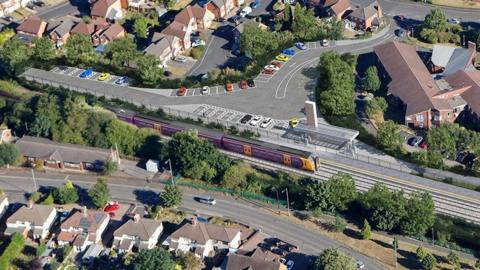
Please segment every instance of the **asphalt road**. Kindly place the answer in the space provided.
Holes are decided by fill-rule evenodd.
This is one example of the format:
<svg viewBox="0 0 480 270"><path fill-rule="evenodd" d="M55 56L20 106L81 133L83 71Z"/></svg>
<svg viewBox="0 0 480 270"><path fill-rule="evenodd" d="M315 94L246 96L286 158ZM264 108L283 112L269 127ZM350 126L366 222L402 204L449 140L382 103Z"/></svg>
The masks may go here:
<svg viewBox="0 0 480 270"><path fill-rule="evenodd" d="M67 0L67 1L59 4L55 6L49 7L43 10L38 12L36 15L46 20L54 19L70 14L83 14L88 15L90 6L89 1L85 0Z"/></svg>
<svg viewBox="0 0 480 270"><path fill-rule="evenodd" d="M217 204L213 206L198 203L192 198L206 192L199 191L195 193L184 193L183 207L194 211L200 214L228 217L249 225L266 233L294 244L299 245L301 252L310 255L316 255L324 249L332 247L338 247L355 258L364 262L367 269L387 269L383 265L370 258L343 246L341 243L337 242L301 226L290 222L286 219L266 210L245 201L229 197L217 199ZM135 202L145 203L149 198L156 197L156 194L161 191L158 185L147 187L145 182L138 180L120 180L116 179L109 182L110 193L113 199L125 202ZM34 190L32 177L30 172L23 172L2 170L0 173L0 186L5 192L13 197L20 198L19 193L30 192ZM87 189L93 185L96 180L94 176L57 174L37 173L35 177L37 186L52 187L58 186L63 184L67 178L72 180L74 184L82 188Z"/></svg>

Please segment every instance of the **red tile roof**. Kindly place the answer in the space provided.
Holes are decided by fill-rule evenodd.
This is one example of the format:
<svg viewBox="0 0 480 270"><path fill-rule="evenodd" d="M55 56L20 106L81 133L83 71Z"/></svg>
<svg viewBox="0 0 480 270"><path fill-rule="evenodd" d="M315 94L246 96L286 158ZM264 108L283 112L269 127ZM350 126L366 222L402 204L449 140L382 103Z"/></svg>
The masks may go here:
<svg viewBox="0 0 480 270"><path fill-rule="evenodd" d="M19 31L30 34L35 35L42 35L46 27L46 22L44 21L40 18L36 16L31 16L18 26L16 30Z"/></svg>
<svg viewBox="0 0 480 270"><path fill-rule="evenodd" d="M112 41L122 35L125 31L123 27L120 24L114 23L106 30L101 34L106 37L108 41Z"/></svg>
<svg viewBox="0 0 480 270"><path fill-rule="evenodd" d="M468 71L461 70L444 78L452 87L457 88L470 86L471 87L461 95L473 112L480 116L480 71Z"/></svg>
<svg viewBox="0 0 480 270"><path fill-rule="evenodd" d="M117 2L119 0L97 0L93 5L93 6L91 10L91 16L106 18L107 16L108 8Z"/></svg>

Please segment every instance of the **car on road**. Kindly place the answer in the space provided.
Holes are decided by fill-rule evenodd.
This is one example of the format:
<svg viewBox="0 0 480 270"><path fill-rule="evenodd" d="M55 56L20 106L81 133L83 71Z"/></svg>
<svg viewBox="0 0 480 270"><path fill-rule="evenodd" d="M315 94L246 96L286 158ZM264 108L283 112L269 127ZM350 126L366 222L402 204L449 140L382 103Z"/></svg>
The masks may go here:
<svg viewBox="0 0 480 270"><path fill-rule="evenodd" d="M110 77L110 74L108 73L102 73L98 78L99 81L104 81Z"/></svg>
<svg viewBox="0 0 480 270"><path fill-rule="evenodd" d="M456 25L460 24L460 20L456 18L450 18L446 21L449 23L454 24L458 24Z"/></svg>
<svg viewBox="0 0 480 270"><path fill-rule="evenodd" d="M419 136L412 136L414 137L410 137L407 141L407 144L411 146L417 146L423 141L423 137Z"/></svg>
<svg viewBox="0 0 480 270"><path fill-rule="evenodd" d="M397 37L404 37L405 35L405 30L401 29L402 28L397 28L394 32Z"/></svg>
<svg viewBox="0 0 480 270"><path fill-rule="evenodd" d="M358 260L356 263L357 265L357 269L364 269L365 267L364 263L363 262Z"/></svg>
<svg viewBox="0 0 480 270"><path fill-rule="evenodd" d="M187 58L180 56L176 56L173 60L177 62L184 63L187 61Z"/></svg>
<svg viewBox="0 0 480 270"><path fill-rule="evenodd" d="M248 84L246 80L241 80L243 81L240 81L239 85L240 89L246 89L248 88Z"/></svg>
<svg viewBox="0 0 480 270"><path fill-rule="evenodd" d="M279 67L275 65L268 65L263 68L266 70L271 70L276 71L280 70L280 67Z"/></svg>
<svg viewBox="0 0 480 270"><path fill-rule="evenodd" d="M281 54L279 55L275 58L276 60L285 62L289 60L290 58L288 56Z"/></svg>
<svg viewBox="0 0 480 270"><path fill-rule="evenodd" d="M299 123L299 119L297 118L292 118L289 122L290 127L295 128Z"/></svg>
<svg viewBox="0 0 480 270"><path fill-rule="evenodd" d="M289 56L294 56L296 52L295 51L295 50L291 48L286 48L288 49L284 49L282 52L282 54Z"/></svg>
<svg viewBox="0 0 480 270"><path fill-rule="evenodd" d="M323 39L321 42L321 46L326 47L330 46L329 45L329 41L327 39Z"/></svg>
<svg viewBox="0 0 480 270"><path fill-rule="evenodd" d="M205 41L200 39L196 39L192 41L192 47L204 46L205 45Z"/></svg>
<svg viewBox="0 0 480 270"><path fill-rule="evenodd" d="M194 199L195 200L201 203L203 203L211 205L215 205L216 203L216 202L215 198L208 196L195 196Z"/></svg>
<svg viewBox="0 0 480 270"><path fill-rule="evenodd" d="M187 91L187 88L183 86L177 91L177 96L185 96Z"/></svg>
<svg viewBox="0 0 480 270"><path fill-rule="evenodd" d="M253 126L255 126L259 123L261 122L263 117L258 115L256 116L254 116L252 120L251 120L249 124Z"/></svg>
<svg viewBox="0 0 480 270"><path fill-rule="evenodd" d="M261 128L266 128L274 121L269 117L266 118L265 117L260 125Z"/></svg>
<svg viewBox="0 0 480 270"><path fill-rule="evenodd" d="M79 76L81 78L87 78L93 75L93 70L92 68L88 68L82 72Z"/></svg>
<svg viewBox="0 0 480 270"><path fill-rule="evenodd" d="M403 15L398 15L394 16L394 19L398 21L402 21L405 20L405 16Z"/></svg>
<svg viewBox="0 0 480 270"><path fill-rule="evenodd" d="M201 93L202 95L206 95L210 93L210 87L208 86L203 86L201 89Z"/></svg>
<svg viewBox="0 0 480 270"><path fill-rule="evenodd" d="M118 202L116 201L112 201L108 203L107 204L104 208L104 211L107 212L112 212L117 211L120 207Z"/></svg>
<svg viewBox="0 0 480 270"><path fill-rule="evenodd" d="M227 83L225 86L226 91L228 92L232 92L234 88L234 87L232 83Z"/></svg>
<svg viewBox="0 0 480 270"><path fill-rule="evenodd" d="M246 7L245 7L240 11L239 16L243 18L244 17L245 17L252 12L252 8L248 6Z"/></svg>
<svg viewBox="0 0 480 270"><path fill-rule="evenodd" d="M253 116L249 114L246 114L245 116L241 118L239 122L242 124L246 124L251 120Z"/></svg>
<svg viewBox="0 0 480 270"><path fill-rule="evenodd" d="M115 81L115 84L119 85L123 85L128 84L129 79L128 78L127 76L123 76L121 77Z"/></svg>
<svg viewBox="0 0 480 270"><path fill-rule="evenodd" d="M250 79L251 80L247 80L248 87L252 88L256 86L254 80Z"/></svg>
<svg viewBox="0 0 480 270"><path fill-rule="evenodd" d="M296 44L295 42L295 45L298 49L302 50L306 50L307 48L305 44L306 43L301 42L297 42Z"/></svg>

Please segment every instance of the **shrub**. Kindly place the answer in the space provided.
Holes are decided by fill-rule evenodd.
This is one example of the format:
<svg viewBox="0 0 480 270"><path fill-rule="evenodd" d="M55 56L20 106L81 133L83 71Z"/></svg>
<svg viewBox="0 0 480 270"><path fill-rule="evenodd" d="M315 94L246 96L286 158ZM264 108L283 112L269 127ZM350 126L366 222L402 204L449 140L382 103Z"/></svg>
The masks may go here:
<svg viewBox="0 0 480 270"><path fill-rule="evenodd" d="M200 59L200 58L202 55L204 50L204 46L199 46L192 48L190 51L190 56L195 59Z"/></svg>

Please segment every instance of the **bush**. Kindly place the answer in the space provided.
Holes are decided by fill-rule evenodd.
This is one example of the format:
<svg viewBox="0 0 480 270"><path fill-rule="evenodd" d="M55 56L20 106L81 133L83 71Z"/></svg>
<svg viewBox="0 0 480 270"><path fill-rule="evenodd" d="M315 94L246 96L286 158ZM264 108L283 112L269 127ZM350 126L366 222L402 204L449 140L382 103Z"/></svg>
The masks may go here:
<svg viewBox="0 0 480 270"><path fill-rule="evenodd" d="M0 270L8 270L11 261L18 256L19 256L25 245L25 240L22 235L18 233L14 233L12 236L8 245L5 249L3 253L0 257Z"/></svg>
<svg viewBox="0 0 480 270"><path fill-rule="evenodd" d="M191 48L190 52L190 56L195 59L200 59L200 58L202 55L204 50L204 46L196 46L198 47Z"/></svg>
<svg viewBox="0 0 480 270"><path fill-rule="evenodd" d="M334 223L332 225L333 230L336 232L343 232L346 228L346 224L347 226L345 219L339 216L336 216L335 219Z"/></svg>

